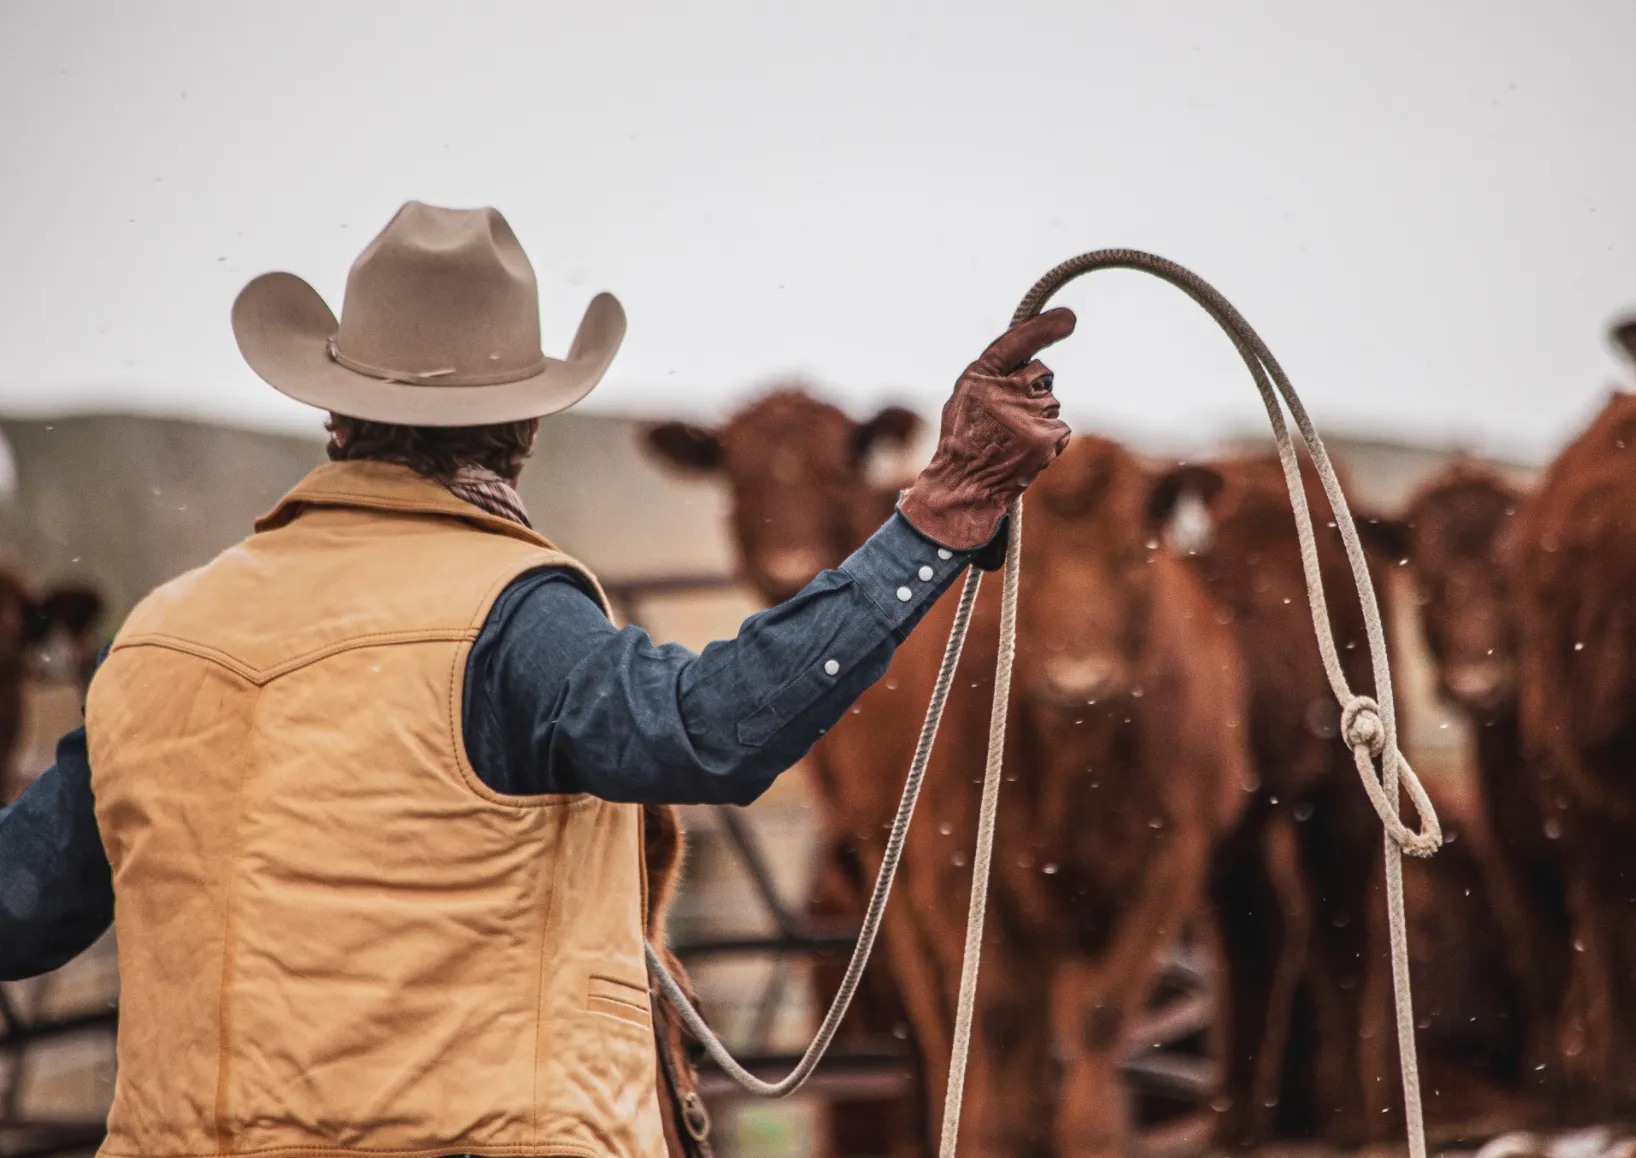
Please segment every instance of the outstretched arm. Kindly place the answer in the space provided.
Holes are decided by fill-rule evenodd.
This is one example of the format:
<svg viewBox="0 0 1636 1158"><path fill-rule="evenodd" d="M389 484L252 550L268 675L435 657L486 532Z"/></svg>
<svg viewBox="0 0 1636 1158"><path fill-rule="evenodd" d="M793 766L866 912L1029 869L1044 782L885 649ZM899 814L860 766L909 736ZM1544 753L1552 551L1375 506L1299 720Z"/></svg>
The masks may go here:
<svg viewBox="0 0 1636 1158"><path fill-rule="evenodd" d="M968 556L940 548L896 515L838 569L822 573L796 597L747 619L733 639L713 643L697 654L676 644L656 645L639 627L615 628L566 573L548 572L521 579L501 597L472 655L467 680L467 751L478 774L495 790L512 794L587 792L607 799L648 803L749 803L807 752L885 670L898 644L963 570Z"/></svg>

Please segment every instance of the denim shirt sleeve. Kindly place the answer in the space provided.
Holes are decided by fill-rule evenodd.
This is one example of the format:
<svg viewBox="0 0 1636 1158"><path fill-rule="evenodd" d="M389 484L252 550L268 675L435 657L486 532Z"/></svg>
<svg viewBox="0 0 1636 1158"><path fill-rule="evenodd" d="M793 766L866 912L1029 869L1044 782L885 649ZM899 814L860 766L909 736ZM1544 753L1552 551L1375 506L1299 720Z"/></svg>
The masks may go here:
<svg viewBox="0 0 1636 1158"><path fill-rule="evenodd" d="M468 755L478 776L497 792L516 795L583 792L614 801L649 803L749 803L806 753L885 670L896 648L966 566L969 556L939 548L897 514L838 568L821 574L791 600L747 618L733 639L713 642L697 654L677 644L656 645L640 627L615 628L566 572L546 571L522 577L501 595L469 659L464 716Z"/></svg>
<svg viewBox="0 0 1636 1158"><path fill-rule="evenodd" d="M96 824L84 728L69 733L58 742L56 763L29 786L15 803L0 810L0 980L17 980L55 970L91 945L112 924L114 899L110 869Z"/></svg>

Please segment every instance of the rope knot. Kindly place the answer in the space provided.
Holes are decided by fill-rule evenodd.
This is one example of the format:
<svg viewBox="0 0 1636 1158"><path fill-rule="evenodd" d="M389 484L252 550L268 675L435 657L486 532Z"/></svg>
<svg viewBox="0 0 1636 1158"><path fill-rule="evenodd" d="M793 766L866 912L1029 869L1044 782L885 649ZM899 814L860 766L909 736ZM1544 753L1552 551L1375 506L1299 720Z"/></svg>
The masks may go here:
<svg viewBox="0 0 1636 1158"><path fill-rule="evenodd" d="M1378 702L1368 696L1354 696L1343 708L1341 723L1341 733L1346 743L1354 749L1366 748L1374 758L1381 756L1385 748L1385 728L1380 714Z"/></svg>

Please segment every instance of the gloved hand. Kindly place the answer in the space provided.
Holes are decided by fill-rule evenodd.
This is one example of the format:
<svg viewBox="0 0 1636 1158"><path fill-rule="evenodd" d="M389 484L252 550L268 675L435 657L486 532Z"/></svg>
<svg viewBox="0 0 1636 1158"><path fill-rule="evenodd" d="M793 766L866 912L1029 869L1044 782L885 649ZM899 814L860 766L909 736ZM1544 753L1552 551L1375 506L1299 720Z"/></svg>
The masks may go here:
<svg viewBox="0 0 1636 1158"><path fill-rule="evenodd" d="M940 437L932 459L900 500L899 510L917 530L948 549L977 552L973 564L990 571L1003 563L1005 536L998 534L1006 507L1066 446L1072 432L1058 417L1059 403L1051 392L1052 373L1034 354L1072 334L1077 320L1068 308L1055 308L1015 326L990 345L961 376L942 412Z"/></svg>

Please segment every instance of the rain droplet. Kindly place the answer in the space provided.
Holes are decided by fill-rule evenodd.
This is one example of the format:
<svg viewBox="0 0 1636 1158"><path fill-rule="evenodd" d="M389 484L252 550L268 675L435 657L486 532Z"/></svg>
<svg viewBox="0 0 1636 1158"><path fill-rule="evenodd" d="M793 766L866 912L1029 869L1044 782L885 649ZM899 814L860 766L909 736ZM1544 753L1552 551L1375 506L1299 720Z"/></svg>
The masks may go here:
<svg viewBox="0 0 1636 1158"><path fill-rule="evenodd" d="M1584 646L1583 642L1576 642L1574 645L1574 650L1578 652L1583 650Z"/></svg>
<svg viewBox="0 0 1636 1158"><path fill-rule="evenodd" d="M1058 865L1054 862L1047 862L1042 867L1042 872L1048 875L1055 875L1058 871Z"/></svg>
<svg viewBox="0 0 1636 1158"><path fill-rule="evenodd" d="M945 821L939 824L938 829L941 835L950 835L952 832L952 823Z"/></svg>

